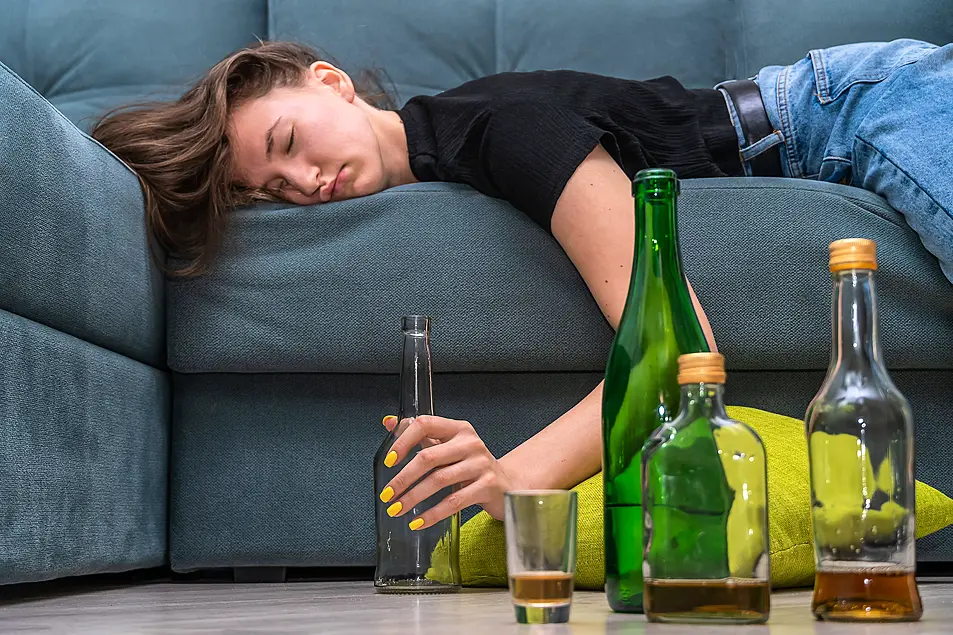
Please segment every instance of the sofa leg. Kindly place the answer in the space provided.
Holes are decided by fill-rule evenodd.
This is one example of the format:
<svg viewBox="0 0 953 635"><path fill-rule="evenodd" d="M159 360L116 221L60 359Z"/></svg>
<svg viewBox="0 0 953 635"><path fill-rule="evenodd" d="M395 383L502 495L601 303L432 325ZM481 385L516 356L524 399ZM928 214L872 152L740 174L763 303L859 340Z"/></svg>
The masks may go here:
<svg viewBox="0 0 953 635"><path fill-rule="evenodd" d="M233 572L234 582L239 583L282 583L286 581L287 568L283 567L234 567Z"/></svg>

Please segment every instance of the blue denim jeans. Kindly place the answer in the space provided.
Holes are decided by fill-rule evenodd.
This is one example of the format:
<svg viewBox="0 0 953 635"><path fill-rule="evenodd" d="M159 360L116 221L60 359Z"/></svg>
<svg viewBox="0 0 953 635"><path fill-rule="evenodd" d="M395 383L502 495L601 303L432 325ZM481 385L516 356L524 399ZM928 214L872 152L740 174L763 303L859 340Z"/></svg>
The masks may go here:
<svg viewBox="0 0 953 635"><path fill-rule="evenodd" d="M754 79L758 83L774 134L748 146L733 111L742 151L742 159L747 161L774 145L780 145L782 169L786 177L816 179L861 187L881 196L902 215L929 251L938 258L944 275L953 283L953 44L942 47L914 40L898 40L894 42L854 44L812 51L794 65L764 67Z"/></svg>

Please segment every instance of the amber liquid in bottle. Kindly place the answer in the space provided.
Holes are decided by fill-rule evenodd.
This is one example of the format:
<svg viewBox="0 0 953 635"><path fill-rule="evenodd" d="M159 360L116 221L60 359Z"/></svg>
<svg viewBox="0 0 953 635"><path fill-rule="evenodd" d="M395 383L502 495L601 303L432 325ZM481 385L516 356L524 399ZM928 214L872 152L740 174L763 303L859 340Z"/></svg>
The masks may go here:
<svg viewBox="0 0 953 635"><path fill-rule="evenodd" d="M852 621L911 620L922 615L922 607L916 585L915 574L911 571L885 568L882 572L864 568L839 572L820 572L816 574L813 606L815 611L835 616L839 619Z"/></svg>
<svg viewBox="0 0 953 635"><path fill-rule="evenodd" d="M685 622L696 621L710 623L710 619L728 615L740 620L748 617L752 622L762 621L770 608L770 583L761 580L651 580L646 582L646 608L648 612L657 613L670 619Z"/></svg>

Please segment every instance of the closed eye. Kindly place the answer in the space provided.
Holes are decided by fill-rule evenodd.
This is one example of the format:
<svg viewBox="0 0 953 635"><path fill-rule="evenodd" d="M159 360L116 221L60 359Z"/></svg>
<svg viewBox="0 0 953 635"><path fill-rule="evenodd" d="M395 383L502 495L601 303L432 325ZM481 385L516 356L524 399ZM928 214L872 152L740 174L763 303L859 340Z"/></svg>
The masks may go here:
<svg viewBox="0 0 953 635"><path fill-rule="evenodd" d="M286 152L288 155L291 152L294 142L295 129L292 127Z"/></svg>

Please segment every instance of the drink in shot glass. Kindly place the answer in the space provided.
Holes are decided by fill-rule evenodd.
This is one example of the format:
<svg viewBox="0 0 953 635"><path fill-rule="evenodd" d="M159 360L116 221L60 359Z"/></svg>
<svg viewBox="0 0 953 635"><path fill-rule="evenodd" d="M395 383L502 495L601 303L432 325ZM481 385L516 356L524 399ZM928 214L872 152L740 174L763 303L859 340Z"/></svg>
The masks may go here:
<svg viewBox="0 0 953 635"><path fill-rule="evenodd" d="M574 581L576 542L577 494L573 491L561 490L508 491L505 495L505 524L509 586L514 604L517 622L525 624L565 623L569 620Z"/></svg>

